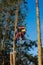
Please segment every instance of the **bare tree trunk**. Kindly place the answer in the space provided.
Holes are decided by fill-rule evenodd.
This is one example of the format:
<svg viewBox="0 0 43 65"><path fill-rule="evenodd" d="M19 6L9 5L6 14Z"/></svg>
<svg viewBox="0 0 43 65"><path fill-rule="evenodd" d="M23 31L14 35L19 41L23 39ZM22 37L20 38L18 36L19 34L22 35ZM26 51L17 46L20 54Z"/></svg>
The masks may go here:
<svg viewBox="0 0 43 65"><path fill-rule="evenodd" d="M38 65L42 65L42 59L41 48L41 39L40 28L40 21L39 10L39 6L38 8L39 4L38 6L38 0L36 0L36 10L37 22L37 27L38 39Z"/></svg>
<svg viewBox="0 0 43 65"><path fill-rule="evenodd" d="M18 17L19 5L19 0L18 0L18 4L17 8L15 12L15 18L16 16L15 20L14 31L14 37L13 48L13 65L16 65L16 51L14 51L15 47L15 37L16 29L18 21Z"/></svg>
<svg viewBox="0 0 43 65"><path fill-rule="evenodd" d="M15 36L16 30L18 19L18 10L16 10L15 14L16 16L15 23L14 27L15 26L14 34L14 38L13 47L13 65L15 65L15 64L16 60L15 62L16 58L15 60L16 56L16 51L14 50L15 48Z"/></svg>

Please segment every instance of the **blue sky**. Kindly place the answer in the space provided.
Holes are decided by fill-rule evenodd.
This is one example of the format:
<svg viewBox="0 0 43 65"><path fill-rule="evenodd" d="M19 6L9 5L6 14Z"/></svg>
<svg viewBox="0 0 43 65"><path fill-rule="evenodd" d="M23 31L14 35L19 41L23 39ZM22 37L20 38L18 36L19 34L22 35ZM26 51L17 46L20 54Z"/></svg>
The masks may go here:
<svg viewBox="0 0 43 65"><path fill-rule="evenodd" d="M37 40L37 29L36 24L37 26L36 21L36 9L35 0L28 0L28 9L29 11L25 21L26 21L27 25L27 34L29 35L29 39L33 40ZM40 17L41 29L41 33L42 45L43 47L43 0L39 0L40 12ZM37 49L34 49L34 52L32 51L33 54L35 52L36 55Z"/></svg>
<svg viewBox="0 0 43 65"><path fill-rule="evenodd" d="M28 0L29 2L28 4L29 12L25 21L26 21L27 25L27 34L28 34L30 39L35 40L37 39L37 28L36 25L37 27L36 20L36 6L35 8L36 4L35 6L35 0L32 0L34 2L31 2L31 0L29 0ZM40 8L40 17L41 29L41 38L43 42L43 0L39 0ZM43 44L43 43L42 42L42 44Z"/></svg>

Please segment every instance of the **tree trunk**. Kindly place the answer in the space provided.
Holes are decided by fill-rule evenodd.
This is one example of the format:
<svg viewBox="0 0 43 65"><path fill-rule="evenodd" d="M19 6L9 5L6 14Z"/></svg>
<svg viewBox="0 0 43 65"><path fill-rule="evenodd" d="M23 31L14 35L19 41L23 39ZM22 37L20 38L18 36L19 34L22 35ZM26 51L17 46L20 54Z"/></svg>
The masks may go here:
<svg viewBox="0 0 43 65"><path fill-rule="evenodd" d="M39 6L38 8L39 4L38 6L38 0L36 0L36 10L37 22L37 27L38 39L38 65L42 65L42 59L41 48L41 39L40 28L40 21L39 10Z"/></svg>
<svg viewBox="0 0 43 65"><path fill-rule="evenodd" d="M16 63L16 56L15 45L15 37L16 29L18 21L18 17L19 5L19 0L18 0L18 4L17 8L15 12L15 18L16 16L15 20L14 31L14 37L13 48L13 65L17 64Z"/></svg>

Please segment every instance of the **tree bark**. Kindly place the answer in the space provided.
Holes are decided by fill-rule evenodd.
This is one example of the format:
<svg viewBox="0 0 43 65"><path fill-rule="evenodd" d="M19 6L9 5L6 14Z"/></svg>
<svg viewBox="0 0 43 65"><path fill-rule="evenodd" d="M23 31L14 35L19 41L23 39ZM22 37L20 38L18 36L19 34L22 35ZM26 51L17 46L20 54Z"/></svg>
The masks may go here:
<svg viewBox="0 0 43 65"><path fill-rule="evenodd" d="M16 16L15 20L14 31L14 37L13 48L13 65L16 65L16 56L15 45L15 37L16 29L18 21L18 17L19 5L19 0L18 1L18 3L17 8L15 12L15 18Z"/></svg>
<svg viewBox="0 0 43 65"><path fill-rule="evenodd" d="M36 10L37 22L37 29L38 37L37 35L38 39L38 65L42 65L42 59L41 48L41 38L40 27L40 21L39 10L38 0L36 0Z"/></svg>

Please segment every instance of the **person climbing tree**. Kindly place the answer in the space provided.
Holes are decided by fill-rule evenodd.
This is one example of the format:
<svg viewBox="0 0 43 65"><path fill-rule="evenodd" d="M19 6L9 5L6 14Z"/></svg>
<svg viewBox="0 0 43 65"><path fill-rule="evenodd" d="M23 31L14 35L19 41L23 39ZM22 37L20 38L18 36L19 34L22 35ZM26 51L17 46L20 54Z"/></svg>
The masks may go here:
<svg viewBox="0 0 43 65"><path fill-rule="evenodd" d="M18 26L18 29L15 35L15 41L17 41L17 39L21 36L22 39L24 39L24 35L26 31L24 26Z"/></svg>

